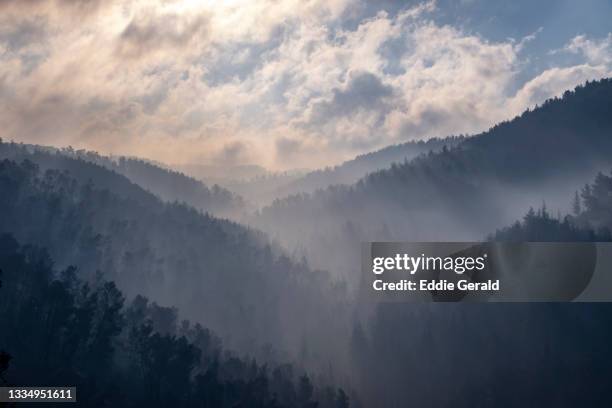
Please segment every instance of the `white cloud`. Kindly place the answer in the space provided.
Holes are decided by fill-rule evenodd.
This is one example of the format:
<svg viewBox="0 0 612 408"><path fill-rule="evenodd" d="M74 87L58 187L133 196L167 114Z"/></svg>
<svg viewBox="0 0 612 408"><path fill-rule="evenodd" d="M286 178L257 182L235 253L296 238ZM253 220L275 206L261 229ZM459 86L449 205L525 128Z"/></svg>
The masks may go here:
<svg viewBox="0 0 612 408"><path fill-rule="evenodd" d="M550 98L561 95L565 90L572 89L588 80L593 80L602 78L611 75L610 69L600 66L593 66L586 64L582 64L574 66L561 68L552 68L545 71L526 83L516 94L509 105L514 113L517 114L526 108L539 104Z"/></svg>
<svg viewBox="0 0 612 408"><path fill-rule="evenodd" d="M612 63L612 33L609 33L607 37L602 39L590 39L583 35L576 36L568 43L564 49L569 52L581 54L585 56L590 64L610 66Z"/></svg>
<svg viewBox="0 0 612 408"><path fill-rule="evenodd" d="M598 40L577 36L563 49L583 59L574 66L552 68L535 76L515 93L510 94L526 61L521 55L524 42L533 40L534 34L517 41L492 42L458 28L434 23L435 2L428 2L393 15L381 12L348 29L338 23L354 5L351 0L234 0L225 2L185 0L116 0L96 3L96 7L74 6L72 11L63 12L65 0L32 0L25 3L9 1L0 35L0 122L4 138L96 149L106 152L136 154L168 162L237 160L279 167L300 167L327 164L396 141L479 131L584 80L609 75L612 36ZM33 30L31 22L34 14L44 29Z"/></svg>
<svg viewBox="0 0 612 408"><path fill-rule="evenodd" d="M551 51L552 55L564 52L576 54L582 57L582 63L563 67L553 67L544 71L526 83L509 102L510 111L516 114L526 108L539 104L552 97L559 96L566 90L571 89L588 80L595 80L612 76L612 33L602 39L590 39L582 35L577 36L572 39L561 49Z"/></svg>

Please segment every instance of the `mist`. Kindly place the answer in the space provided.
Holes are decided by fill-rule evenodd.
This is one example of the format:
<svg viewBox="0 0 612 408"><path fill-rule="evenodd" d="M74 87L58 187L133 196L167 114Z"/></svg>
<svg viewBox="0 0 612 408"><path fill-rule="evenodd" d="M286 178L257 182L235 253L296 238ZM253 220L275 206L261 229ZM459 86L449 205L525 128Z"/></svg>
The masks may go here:
<svg viewBox="0 0 612 408"><path fill-rule="evenodd" d="M0 129L0 382L32 386L73 382L86 391L89 406L242 406L319 408L431 406L610 406L607 387L612 370L610 306L603 304L482 304L376 303L361 297L361 243L380 241L612 241L612 79L612 36L600 22L609 6L594 6L588 24L566 26L598 29L583 35L541 28L542 7L533 5L535 18L488 6L467 18L476 3L418 2L405 5L344 0L301 2L260 0L237 5L174 1L98 2L38 0L0 2ZM490 26L498 17L514 28L521 19L522 32ZM561 16L577 14L568 5ZM492 38L478 32L487 26Z"/></svg>

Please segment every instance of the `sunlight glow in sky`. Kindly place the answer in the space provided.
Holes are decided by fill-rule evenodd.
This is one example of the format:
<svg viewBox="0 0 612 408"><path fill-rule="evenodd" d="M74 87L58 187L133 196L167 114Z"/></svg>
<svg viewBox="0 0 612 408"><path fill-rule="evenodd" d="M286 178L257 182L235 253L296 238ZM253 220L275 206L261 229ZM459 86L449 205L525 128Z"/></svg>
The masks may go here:
<svg viewBox="0 0 612 408"><path fill-rule="evenodd" d="M3 139L98 150L103 153L136 155L169 163L238 164L260 164L272 169L311 167L337 163L361 153L404 141L480 131L583 81L611 75L612 67L612 34L600 14L607 15L606 2L591 0L579 10L574 2L557 1L558 9L521 2L448 1L292 0L197 1L193 0L4 0L0 2L0 123Z"/></svg>

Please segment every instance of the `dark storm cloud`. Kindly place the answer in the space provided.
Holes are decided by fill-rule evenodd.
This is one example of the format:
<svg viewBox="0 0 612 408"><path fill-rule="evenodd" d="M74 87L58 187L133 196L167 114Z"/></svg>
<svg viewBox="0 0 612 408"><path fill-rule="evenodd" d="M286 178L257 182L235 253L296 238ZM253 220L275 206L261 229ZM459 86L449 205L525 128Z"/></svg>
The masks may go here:
<svg viewBox="0 0 612 408"><path fill-rule="evenodd" d="M317 103L313 108L311 119L311 124L322 124L334 118L347 116L360 110L373 111L378 111L382 114L390 109L390 100L393 96L394 92L392 87L384 84L378 76L368 72L361 72L359 73L352 73L348 83L344 89L335 88L331 100Z"/></svg>

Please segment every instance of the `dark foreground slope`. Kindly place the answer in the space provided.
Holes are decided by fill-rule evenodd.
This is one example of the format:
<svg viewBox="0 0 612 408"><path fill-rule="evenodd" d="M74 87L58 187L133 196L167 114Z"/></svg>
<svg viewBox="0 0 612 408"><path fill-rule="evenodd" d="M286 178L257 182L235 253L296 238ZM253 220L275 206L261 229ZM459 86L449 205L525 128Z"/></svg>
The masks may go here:
<svg viewBox="0 0 612 408"><path fill-rule="evenodd" d="M384 406L393 406L407 401L416 406L449 407L467 407L480 406L513 407L535 406L546 407L608 407L612 402L607 384L612 373L612 352L607 345L612 341L612 303L429 304L406 304L388 303L377 306L371 316L355 327L352 338L352 358L360 378L357 383L368 403ZM488 238L497 241L539 242L612 241L612 176L601 173L574 195L572 214L553 216L545 207L527 212L523 219L497 231Z"/></svg>
<svg viewBox="0 0 612 408"><path fill-rule="evenodd" d="M162 304L177 306L187 318L203 322L216 331L232 348L274 360L278 352L284 357L301 358L306 363L328 367L331 355L343 355L335 347L337 343L321 336L321 326L333 338L339 338L343 323L342 290L334 287L325 273L311 270L305 262L294 262L258 232L227 221L217 219L181 204L163 202L123 177L101 167L95 170L105 175L106 185L102 187L73 178L72 173L50 169L43 173L35 164L27 161L21 163L5 160L0 163L0 232L10 232L21 242L46 247L60 269L72 264L78 267L82 278L91 280L99 269L128 296L142 294Z"/></svg>
<svg viewBox="0 0 612 408"><path fill-rule="evenodd" d="M608 345L612 339L612 303L568 303L410 304L386 303L375 306L371 314L361 313L364 322L355 326L351 343L352 359L357 377L355 384L361 391L367 404L382 406L472 407L476 406L515 407L533 406L546 407L608 407L612 402L607 384L612 373L612 353ZM612 241L612 176L601 173L573 197L572 213L564 216L554 215L544 206L537 210L530 209L521 220L497 231L488 238L497 241L565 242Z"/></svg>
<svg viewBox="0 0 612 408"><path fill-rule="evenodd" d="M303 407L340 408L348 407L348 398L342 390L318 386L307 375L289 365L271 367L259 364L254 360L243 359L222 348L220 340L207 329L187 321L177 322L177 310L159 306L138 295L129 303L114 284L99 279L89 285L78 279L74 268L68 268L60 272L54 269L47 253L37 247L21 246L10 235L0 235L0 364L0 386L73 386L77 388L77 399L80 406L101 407L238 407Z"/></svg>
<svg viewBox="0 0 612 408"><path fill-rule="evenodd" d="M397 406L450 407L456 408L487 407L608 407L612 404L612 397L609 392L609 379L612 374L612 351L609 346L612 339L612 303L542 303L538 304L518 303L401 304L392 302L379 304L372 315L355 327L352 339L352 359L357 379L354 384L360 391L367 406L393 407Z"/></svg>

